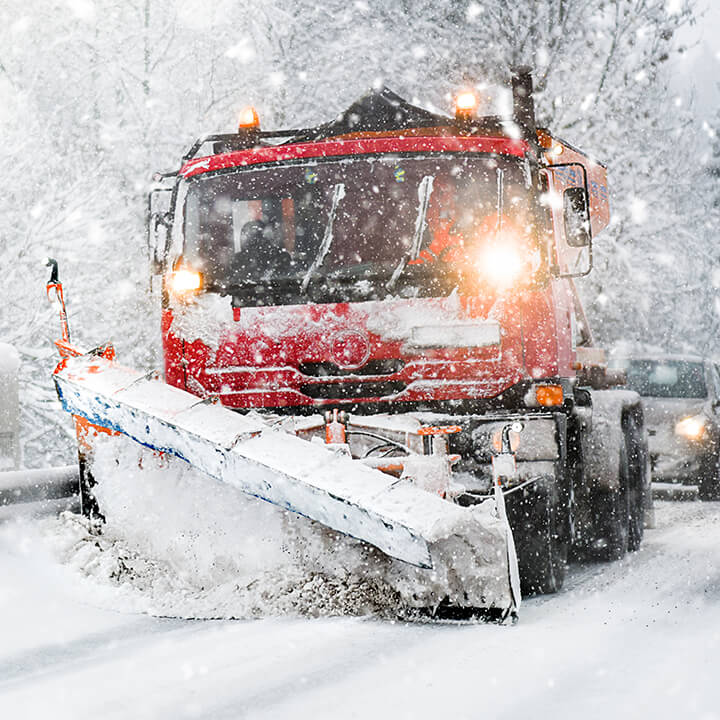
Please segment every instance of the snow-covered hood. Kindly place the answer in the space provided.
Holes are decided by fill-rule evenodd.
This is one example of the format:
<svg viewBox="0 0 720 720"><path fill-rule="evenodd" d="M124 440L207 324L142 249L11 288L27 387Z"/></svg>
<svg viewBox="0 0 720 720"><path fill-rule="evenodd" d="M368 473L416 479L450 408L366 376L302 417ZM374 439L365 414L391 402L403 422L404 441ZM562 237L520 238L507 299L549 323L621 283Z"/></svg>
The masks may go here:
<svg viewBox="0 0 720 720"><path fill-rule="evenodd" d="M192 305L169 312L169 341L179 340L191 375L187 388L193 392L220 395L224 404L236 407L261 407L336 403L343 400L373 399L414 400L494 397L524 377L521 324L509 317L507 308L493 298L467 300L455 294L442 298L393 298L381 301L294 306L231 308L230 299L208 294Z"/></svg>

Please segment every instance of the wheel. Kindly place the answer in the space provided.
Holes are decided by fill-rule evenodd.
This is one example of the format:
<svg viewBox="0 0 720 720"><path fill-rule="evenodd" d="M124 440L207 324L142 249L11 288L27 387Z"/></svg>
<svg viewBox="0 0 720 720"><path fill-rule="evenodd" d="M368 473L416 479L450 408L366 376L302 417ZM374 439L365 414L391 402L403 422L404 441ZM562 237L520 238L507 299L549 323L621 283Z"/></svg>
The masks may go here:
<svg viewBox="0 0 720 720"><path fill-rule="evenodd" d="M627 421L625 439L627 449L628 469L628 497L629 509L628 532L628 551L633 552L638 550L643 539L645 523L645 510L648 466L647 459L646 444L640 427L637 421L633 416L629 416Z"/></svg>
<svg viewBox="0 0 720 720"><path fill-rule="evenodd" d="M629 519L628 552L635 552L640 548L644 534L645 522L645 494L643 486L639 484L638 486L633 486L629 491Z"/></svg>
<svg viewBox="0 0 720 720"><path fill-rule="evenodd" d="M629 466L627 450L623 442L620 448L619 471L619 487L615 489L598 491L594 500L594 512L596 523L596 555L601 559L609 561L620 559L626 554L630 546L631 522L631 494L629 490Z"/></svg>
<svg viewBox="0 0 720 720"><path fill-rule="evenodd" d="M522 595L555 593L562 588L566 571L569 544L564 531L566 524L561 521L561 512L553 479L548 482L538 482L528 490L522 493L516 493L508 498L508 514L516 546L521 584Z"/></svg>
<svg viewBox="0 0 720 720"><path fill-rule="evenodd" d="M720 461L716 454L711 457L703 471L698 483L698 496L701 501L713 501L720 500Z"/></svg>

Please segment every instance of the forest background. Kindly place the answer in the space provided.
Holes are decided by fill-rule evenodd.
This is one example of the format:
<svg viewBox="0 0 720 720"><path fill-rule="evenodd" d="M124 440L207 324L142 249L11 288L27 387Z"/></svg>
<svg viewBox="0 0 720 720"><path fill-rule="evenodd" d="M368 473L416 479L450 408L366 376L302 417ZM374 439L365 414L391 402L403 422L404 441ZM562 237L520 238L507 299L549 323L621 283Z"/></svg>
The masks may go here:
<svg viewBox="0 0 720 720"><path fill-rule="evenodd" d="M311 125L331 119L371 87L385 85L413 102L446 113L457 88L496 79L508 65L524 63L534 67L539 121L608 165L613 215L610 229L595 244L595 272L580 285L595 336L608 348L620 344L713 354L720 351L720 255L715 238L719 165L713 124L703 123L671 72L687 49L688 29L703 16L696 0L406 0L316 1L302 0L4 0L0 5L0 134L5 150L0 198L0 260L3 271L0 340L15 345L21 354L22 456L27 467L72 461L74 434L69 419L60 412L50 378L59 321L43 295L47 271L41 259L49 255L59 260L76 341L91 347L112 340L125 364L148 368L161 367L158 300L151 291L144 227L145 198L155 170L171 170L195 137L207 132L231 132L240 107L255 104L266 127Z"/></svg>

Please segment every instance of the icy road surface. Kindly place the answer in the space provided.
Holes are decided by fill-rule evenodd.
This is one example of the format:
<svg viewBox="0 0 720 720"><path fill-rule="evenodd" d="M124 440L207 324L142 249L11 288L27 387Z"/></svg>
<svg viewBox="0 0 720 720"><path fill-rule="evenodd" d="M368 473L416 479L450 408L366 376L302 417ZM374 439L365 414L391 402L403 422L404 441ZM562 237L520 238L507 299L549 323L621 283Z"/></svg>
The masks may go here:
<svg viewBox="0 0 720 720"><path fill-rule="evenodd" d="M518 625L399 623L367 618L290 618L236 621L195 621L158 618L119 610L109 611L87 601L87 581L35 543L31 529L8 525L0 527L0 718L173 718L393 718L574 718L699 718L720 718L720 503L657 502L657 529L648 531L642 550L619 563L573 566L562 594L526 600Z"/></svg>

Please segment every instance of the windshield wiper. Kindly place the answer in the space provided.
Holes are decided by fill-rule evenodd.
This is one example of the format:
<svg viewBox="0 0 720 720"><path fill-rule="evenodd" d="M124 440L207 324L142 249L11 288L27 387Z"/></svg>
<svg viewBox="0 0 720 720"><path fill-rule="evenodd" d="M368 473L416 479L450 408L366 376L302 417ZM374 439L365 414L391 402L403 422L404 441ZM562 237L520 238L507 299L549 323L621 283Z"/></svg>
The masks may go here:
<svg viewBox="0 0 720 720"><path fill-rule="evenodd" d="M502 224L504 209L503 203L504 191L504 172L501 168L497 168L496 172L497 180L497 217L496 240L500 237L500 233L502 229Z"/></svg>
<svg viewBox="0 0 720 720"><path fill-rule="evenodd" d="M339 183L334 186L331 208L329 214L328 220L318 253L303 279L300 291L304 294L307 290L312 275L317 271L324 261L332 243L333 237L333 225L338 205L345 195L345 187L344 183Z"/></svg>
<svg viewBox="0 0 720 720"><path fill-rule="evenodd" d="M413 239L409 249L403 256L399 263L396 267L389 281L386 286L387 290L392 290L405 269L409 260L418 258L419 253L422 240L426 225L426 216L430 198L433 188L434 176L425 176L420 183L418 190L418 197L419 201L414 233Z"/></svg>

